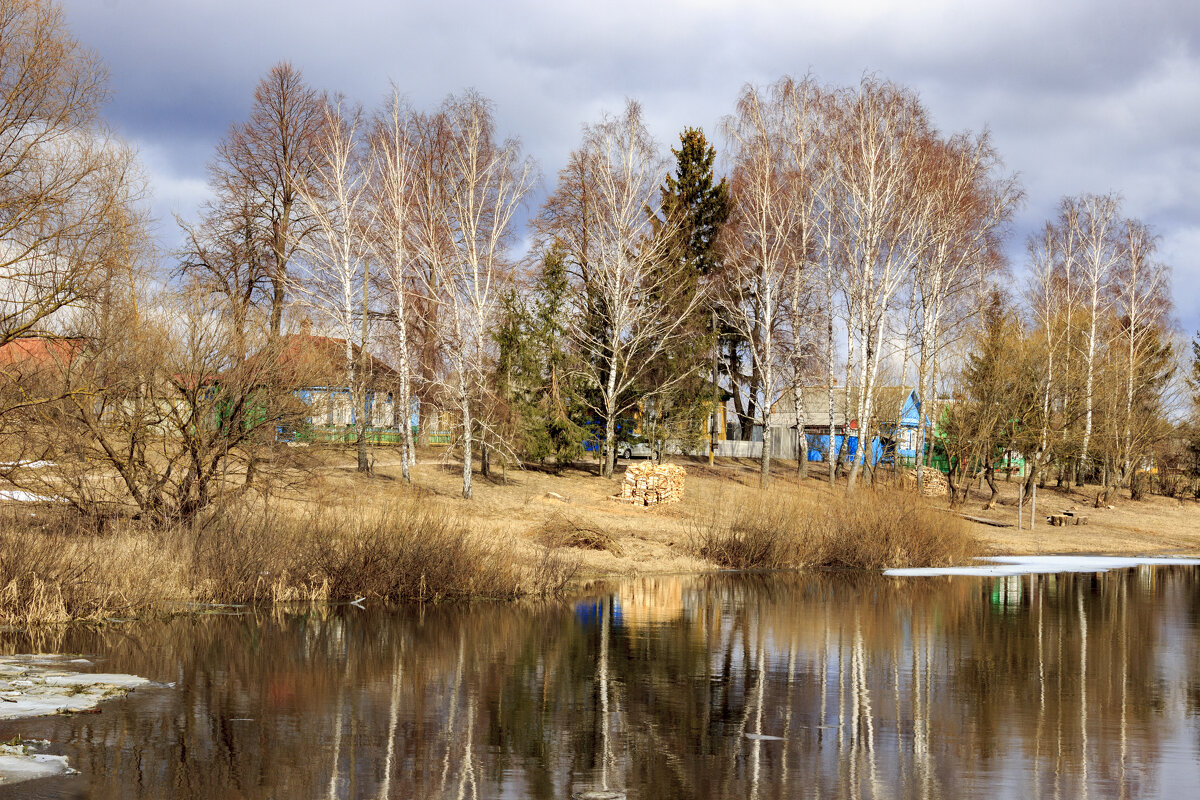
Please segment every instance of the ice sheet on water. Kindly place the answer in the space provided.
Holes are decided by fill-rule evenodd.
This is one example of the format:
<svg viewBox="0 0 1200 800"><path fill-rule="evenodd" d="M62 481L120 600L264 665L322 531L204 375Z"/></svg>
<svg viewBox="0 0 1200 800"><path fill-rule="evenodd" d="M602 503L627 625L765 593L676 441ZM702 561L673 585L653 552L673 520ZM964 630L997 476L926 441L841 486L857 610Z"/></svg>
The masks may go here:
<svg viewBox="0 0 1200 800"><path fill-rule="evenodd" d="M147 679L132 675L104 673L81 673L62 668L79 663L74 659L54 659L43 656L15 655L0 657L0 719L21 718L90 710L106 699L122 695L131 689L150 683Z"/></svg>
<svg viewBox="0 0 1200 800"><path fill-rule="evenodd" d="M949 575L976 576L1008 576L1028 574L1079 572L1090 573L1105 572L1110 570L1131 568L1143 565L1200 565L1200 558L1084 556L1052 555L1048 556L1004 556L982 557L976 560L992 563L936 568L903 568L886 570L884 574L899 577L911 577Z"/></svg>
<svg viewBox="0 0 1200 800"><path fill-rule="evenodd" d="M9 785L35 779L65 774L72 774L76 770L70 769L66 756L38 753L29 743L0 744L0 784Z"/></svg>

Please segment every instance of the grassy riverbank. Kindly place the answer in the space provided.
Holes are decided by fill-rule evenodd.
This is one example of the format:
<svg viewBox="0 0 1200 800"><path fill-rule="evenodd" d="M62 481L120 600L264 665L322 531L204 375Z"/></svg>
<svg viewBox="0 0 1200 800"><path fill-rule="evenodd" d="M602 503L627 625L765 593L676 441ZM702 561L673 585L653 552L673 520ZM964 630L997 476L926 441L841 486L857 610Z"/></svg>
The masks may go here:
<svg viewBox="0 0 1200 800"><path fill-rule="evenodd" d="M294 601L419 600L474 597L507 598L554 593L574 579L659 572L697 572L719 568L843 567L865 569L962 563L976 555L1075 552L1200 554L1200 531L1192 520L1196 507L1159 497L1135 503L1119 499L1114 508L1089 509L1089 527L1020 529L988 526L962 519L939 498L926 499L882 485L847 498L843 487L831 487L815 477L799 482L791 464L779 464L770 490L760 491L755 463L677 459L688 471L683 502L652 509L610 501L619 484L599 478L591 465L580 464L556 476L535 469L477 478L473 501L460 498L460 465L440 461L436 452L423 454L411 484L403 483L395 453L379 449L373 477L356 473L351 452L333 449L317 452L305 478L267 499L253 494L210 510L189 525L161 529L124 519L98 528L57 506L11 503L0 507L0 624L20 627L182 610L189 605ZM982 512L983 495L973 496L963 512L996 520L1016 522L1016 483L1004 484L997 507ZM1039 494L1039 514L1085 506L1086 495Z"/></svg>
<svg viewBox="0 0 1200 800"><path fill-rule="evenodd" d="M371 505L270 508L257 501L212 510L192 523L163 529L142 527L135 520L115 523L108 532L96 532L86 521L60 510L10 512L0 520L0 624L22 627L185 610L197 604L375 601L433 601L455 598L510 598L558 592L575 572L571 564L544 547L539 558L523 558L469 526L465 519L438 501L407 497Z"/></svg>

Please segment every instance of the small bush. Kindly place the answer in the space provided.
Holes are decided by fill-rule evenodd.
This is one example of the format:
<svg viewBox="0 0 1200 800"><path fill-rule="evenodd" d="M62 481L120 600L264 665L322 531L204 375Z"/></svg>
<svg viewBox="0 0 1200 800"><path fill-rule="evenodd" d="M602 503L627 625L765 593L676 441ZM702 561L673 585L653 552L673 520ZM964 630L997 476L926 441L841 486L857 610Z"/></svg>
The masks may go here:
<svg viewBox="0 0 1200 800"><path fill-rule="evenodd" d="M696 554L723 567L731 569L775 569L795 566L798 560L796 528L782 504L753 503L740 506L732 515L715 512L705 519L694 534L692 548Z"/></svg>

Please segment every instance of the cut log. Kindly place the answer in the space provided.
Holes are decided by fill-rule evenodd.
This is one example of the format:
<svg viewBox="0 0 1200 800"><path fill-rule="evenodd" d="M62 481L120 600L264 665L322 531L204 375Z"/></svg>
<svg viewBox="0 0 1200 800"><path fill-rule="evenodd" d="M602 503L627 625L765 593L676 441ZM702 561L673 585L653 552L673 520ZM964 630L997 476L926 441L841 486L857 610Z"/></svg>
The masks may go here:
<svg viewBox="0 0 1200 800"><path fill-rule="evenodd" d="M1014 527L1014 523L996 520L964 514L959 514L959 516L966 520L991 526L1003 528Z"/></svg>

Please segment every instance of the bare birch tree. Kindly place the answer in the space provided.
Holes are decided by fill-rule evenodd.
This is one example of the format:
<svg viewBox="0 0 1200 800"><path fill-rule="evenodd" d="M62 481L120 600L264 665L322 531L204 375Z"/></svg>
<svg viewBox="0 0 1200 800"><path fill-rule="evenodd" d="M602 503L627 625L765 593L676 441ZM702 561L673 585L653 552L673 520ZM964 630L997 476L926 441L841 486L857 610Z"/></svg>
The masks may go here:
<svg viewBox="0 0 1200 800"><path fill-rule="evenodd" d="M888 82L866 77L855 91L844 93L837 105L836 133L832 140L836 162L830 206L836 216L837 252L830 254L838 262L845 277L851 341L848 357L859 388L856 406L859 443L850 469L848 489L853 492L870 447L870 424L875 412L874 397L883 349L884 322L899 289L909 277L919 255L920 225L926 220L922 145L931 136L924 109L913 92Z"/></svg>
<svg viewBox="0 0 1200 800"><path fill-rule="evenodd" d="M930 201L922 206L930 217L920 226L925 236L914 272L914 293L920 313L918 333L918 395L922 406L917 435L917 481L922 479L926 429L925 420L938 420L936 394L932 382L932 366L946 340L946 315L955 301L965 295L975 310L983 305L974 301L983 298L990 278L1003 261L998 249L1004 228L1023 195L1014 177L997 174L1002 165L986 131L974 138L964 134L945 140L933 138L926 143Z"/></svg>
<svg viewBox="0 0 1200 800"><path fill-rule="evenodd" d="M831 177L830 162L825 156L831 93L819 86L810 75L799 81L784 77L773 89L783 107L783 144L788 156L792 201L796 207L797 223L796 262L791 272L791 286L788 295L789 325L791 332L790 367L797 440L797 471L802 478L808 475L808 448L805 433L805 414L804 391L814 358L822 348L817 325L831 315L830 303L822 307L813 301L820 296L818 270L827 260L823 251L828 242L829 213L824 204L827 185Z"/></svg>
<svg viewBox="0 0 1200 800"><path fill-rule="evenodd" d="M1111 316L1115 331L1110 340L1109 356L1106 360L1111 370L1119 363L1119 390L1112 406L1113 418L1109 424L1111 469L1106 469L1105 498L1111 497L1116 488L1128 482L1142 455L1149 450L1162 426L1154 424L1162 419L1162 392L1172 368L1172 360L1167 319L1171 309L1168 267L1156 260L1157 240L1149 228L1139 220L1130 219L1123 222L1119 232L1120 246L1123 256L1111 276Z"/></svg>
<svg viewBox="0 0 1200 800"><path fill-rule="evenodd" d="M452 257L453 239L448 208L449 143L450 137L449 124L445 114L439 111L434 113L417 112L413 118L414 188L412 255L414 278L412 299L413 321L413 348L416 354L414 374L414 391L420 404L419 413L422 437L426 440L441 417L448 369L444 334L441 277L448 268L444 263Z"/></svg>
<svg viewBox="0 0 1200 800"><path fill-rule="evenodd" d="M400 412L402 426L401 449L402 474L405 481L411 481L410 468L415 462L415 449L409 420L412 394L409 343L410 287L413 277L413 228L415 221L413 206L417 179L414 147L413 114L394 87L385 107L375 117L370 140L373 163L373 234L369 240L375 248L376 259L383 269L397 336L397 368L399 383L394 403Z"/></svg>
<svg viewBox="0 0 1200 800"><path fill-rule="evenodd" d="M298 187L298 196L304 203L304 212L311 221L311 229L300 244L299 272L288 282L302 304L318 312L344 342L344 372L350 393L357 441L358 471L370 471L367 444L370 405L368 400L370 328L370 256L364 224L369 215L368 181L361 109L335 97L327 102L324 109L323 132L314 145L310 180Z"/></svg>
<svg viewBox="0 0 1200 800"><path fill-rule="evenodd" d="M585 128L582 146L574 152L560 177L560 185L543 210L542 229L564 244L574 285L571 337L577 348L579 370L596 395L591 410L604 419L605 431L602 471L605 477L613 476L618 420L636 407L635 389L655 360L681 334L687 321L706 300L704 291L694 291L682 273L685 265L669 258L669 238L655 222L661 184L669 165L643 123L640 105L629 100L622 116L606 115L601 121ZM665 380L679 380L686 376L676 375Z"/></svg>
<svg viewBox="0 0 1200 800"><path fill-rule="evenodd" d="M1081 276L1087 332L1083 347L1085 376L1084 383L1084 428L1080 449L1077 482L1087 468L1090 441L1094 426L1096 361L1098 350L1102 344L1099 337L1102 333L1101 322L1110 298L1109 288L1114 271L1123 256L1120 238L1120 200L1115 194L1102 195L1083 195L1076 201L1077 211L1071 218L1073 233L1078 243L1078 262L1073 265Z"/></svg>
<svg viewBox="0 0 1200 800"><path fill-rule="evenodd" d="M446 130L444 187L438 191L442 200L432 218L431 235L425 239L426 256L436 272L438 301L448 318L445 333L453 375L452 393L456 397L461 426L463 454L463 497L472 497L473 447L477 432L487 421L476 414L482 403L492 351L490 333L513 265L506 252L513 234L513 219L536 178L536 165L521 155L520 143L513 139L497 141L491 103L475 92L447 98L442 108Z"/></svg>
<svg viewBox="0 0 1200 800"><path fill-rule="evenodd" d="M763 432L760 466L760 486L769 482L772 440L770 414L785 389L781 368L788 352L785 342L786 302L803 255L798 249L802 236L801 206L795 193L796 174L783 141L786 135L785 106L751 86L743 87L735 114L723 122L730 149L732 214L727 224L726 256L730 274L725 293L729 319L750 344L754 385Z"/></svg>
<svg viewBox="0 0 1200 800"><path fill-rule="evenodd" d="M1057 271L1059 242L1058 231L1051 223L1047 223L1036 237L1031 236L1027 242L1030 282L1026 298L1032 316L1034 349L1040 370L1037 377L1040 399L1037 421L1037 437L1025 451L1026 461L1032 463L1027 475L1025 496L1030 496L1030 491L1053 456L1054 405L1058 389L1060 361L1059 357L1064 333L1059 319L1064 307L1061 282Z"/></svg>

